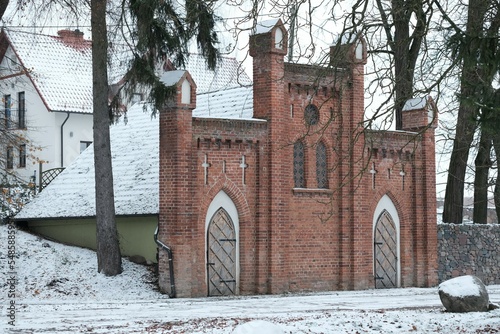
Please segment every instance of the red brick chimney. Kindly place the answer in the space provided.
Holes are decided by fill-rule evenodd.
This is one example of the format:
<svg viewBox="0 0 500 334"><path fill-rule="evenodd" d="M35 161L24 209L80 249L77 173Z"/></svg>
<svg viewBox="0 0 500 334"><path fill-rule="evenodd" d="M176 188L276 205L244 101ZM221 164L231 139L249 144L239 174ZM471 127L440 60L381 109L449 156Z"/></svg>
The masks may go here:
<svg viewBox="0 0 500 334"><path fill-rule="evenodd" d="M85 47L90 46L90 41L83 39L84 33L77 29L73 30L69 30L65 29L66 30L60 30L58 31L59 39L64 43L69 46L74 47Z"/></svg>

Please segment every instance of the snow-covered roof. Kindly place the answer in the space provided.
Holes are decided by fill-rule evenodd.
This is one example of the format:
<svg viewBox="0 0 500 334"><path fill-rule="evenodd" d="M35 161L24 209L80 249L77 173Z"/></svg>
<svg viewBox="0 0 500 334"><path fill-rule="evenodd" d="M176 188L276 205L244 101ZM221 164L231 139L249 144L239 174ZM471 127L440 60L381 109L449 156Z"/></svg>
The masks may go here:
<svg viewBox="0 0 500 334"><path fill-rule="evenodd" d="M159 142L159 124L158 119L151 116L151 110L147 104L140 103L131 107L127 113L127 122L123 118L110 129L115 199L115 209L117 215L145 215L158 213ZM15 219L46 218L75 217L95 216L94 153L92 144L68 167L16 215Z"/></svg>
<svg viewBox="0 0 500 334"><path fill-rule="evenodd" d="M279 19L270 19L268 20L262 21L258 23L257 24L255 28L254 33L255 35L260 34L266 33L272 30L276 25L279 21Z"/></svg>
<svg viewBox="0 0 500 334"><path fill-rule="evenodd" d="M418 98L414 98L407 100L403 108L403 111L409 111L413 110L424 109L426 106L428 102L428 97L416 97Z"/></svg>
<svg viewBox="0 0 500 334"><path fill-rule="evenodd" d="M122 119L111 127L110 135L113 164L113 169L116 215L147 215L159 213L159 120L151 117L151 109L148 104L140 103L130 108L127 113L127 123ZM18 220L81 217L95 217L95 190L93 148L91 144L77 159L58 176L37 196L30 202L14 217ZM193 112L193 117L228 118L237 118L250 119L253 115L253 92L252 87L239 87L221 91L197 95L197 107Z"/></svg>
<svg viewBox="0 0 500 334"><path fill-rule="evenodd" d="M167 86L171 86L177 84L180 79L186 72L187 71L181 70L175 70L171 71L165 71L161 77L161 82L162 80L163 84Z"/></svg>
<svg viewBox="0 0 500 334"><path fill-rule="evenodd" d="M84 113L92 113L92 66L91 41L83 39L75 43L65 43L61 36L52 36L10 29L4 29L6 34L19 60L24 68L28 69L28 73L49 110L54 111L64 111ZM186 67L197 86L197 94L225 90L231 88L251 85L251 80L236 59L228 57L221 57L214 71L209 70L203 55L193 54L188 57ZM128 65L127 60L127 55L115 50L111 64L108 70L108 76L111 82L117 82L123 77ZM66 31L66 35L72 32Z"/></svg>
<svg viewBox="0 0 500 334"><path fill-rule="evenodd" d="M197 95L196 109L192 112L194 117L227 118L237 118L248 119L253 117L253 87L237 87L230 89L202 94Z"/></svg>
<svg viewBox="0 0 500 334"><path fill-rule="evenodd" d="M186 66L197 87L197 94L202 94L208 92L214 92L242 86L248 86L252 84L251 80L246 73L239 62L235 58L225 57L221 57L214 71L209 70L203 56L198 54L191 54L188 59Z"/></svg>
<svg viewBox="0 0 500 334"><path fill-rule="evenodd" d="M92 65L91 42L83 39L75 45L63 42L61 37L38 34L32 32L18 31L9 29L5 31L12 46L23 67L28 70L29 75L42 98L50 111L65 111L83 113L92 113Z"/></svg>
<svg viewBox="0 0 500 334"><path fill-rule="evenodd" d="M121 120L111 127L111 146L113 161L113 168L115 199L115 210L117 215L145 215L158 213L158 186L159 124L156 118L151 119L151 108L145 104L139 104L130 108L127 113L128 123ZM193 117L228 118L251 119L253 115L253 90L250 79L234 58L222 58L215 71L209 71L202 56L194 54L190 56L186 67L197 86L197 107L193 112ZM69 166L15 216L18 220L29 219L81 217L95 217L95 199L93 145L91 145ZM184 75L185 70L174 70L168 75L174 82ZM143 111L146 106L147 112Z"/></svg>

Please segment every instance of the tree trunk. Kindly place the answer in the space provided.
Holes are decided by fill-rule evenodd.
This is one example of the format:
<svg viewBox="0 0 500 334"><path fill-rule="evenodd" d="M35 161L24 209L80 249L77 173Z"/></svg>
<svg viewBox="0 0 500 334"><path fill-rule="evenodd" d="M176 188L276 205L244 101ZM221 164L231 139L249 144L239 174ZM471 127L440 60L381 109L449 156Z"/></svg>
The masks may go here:
<svg viewBox="0 0 500 334"><path fill-rule="evenodd" d="M473 220L474 223L485 224L487 223L488 211L488 182L489 170L491 166L491 161L490 157L492 142L486 130L481 130L481 137L475 163L474 197Z"/></svg>
<svg viewBox="0 0 500 334"><path fill-rule="evenodd" d="M9 2L9 0L0 0L0 19L2 19L5 12L8 6Z"/></svg>
<svg viewBox="0 0 500 334"><path fill-rule="evenodd" d="M498 223L500 223L500 181L498 164L498 160L500 156L500 136L496 135L493 139L493 145L495 154L497 161L497 174L495 183L494 194L494 201L497 218Z"/></svg>
<svg viewBox="0 0 500 334"><path fill-rule="evenodd" d="M394 37L393 41L390 45L394 55L394 75L395 81L394 85L395 95L395 109L396 129L399 130L403 128L402 119L402 111L406 102L413 97L414 79L415 65L421 48L422 38L425 34L426 21L426 16L423 10L423 2L410 0L392 0L392 11L394 23ZM417 20L417 25L412 25L414 33L410 34L410 23L415 17ZM393 29L386 29L387 32ZM390 36L387 37L391 40Z"/></svg>
<svg viewBox="0 0 500 334"><path fill-rule="evenodd" d="M443 222L460 224L463 220L464 185L470 147L476 127L473 117L475 112L475 108L467 106L465 102L461 102L458 113L455 137L449 166L443 213ZM463 87L462 92L467 91Z"/></svg>
<svg viewBox="0 0 500 334"><path fill-rule="evenodd" d="M460 102L458 113L455 137L449 167L443 214L443 221L446 223L462 223L463 217L464 184L470 148L476 126L474 118L478 113L478 106L470 100L474 98L477 87L481 87L482 81L477 72L477 54L480 48L480 37L483 31L483 25L485 14L489 1L481 0L470 0L468 10L468 17L466 31L466 38L462 43L467 44L462 46L463 50L463 64L461 77Z"/></svg>
<svg viewBox="0 0 500 334"><path fill-rule="evenodd" d="M107 52L108 48L106 20L106 0L91 0L92 53L93 93L93 127L96 205L96 220L98 271L108 276L113 276L122 273L119 242L115 220L113 181L109 127L111 123L108 102Z"/></svg>

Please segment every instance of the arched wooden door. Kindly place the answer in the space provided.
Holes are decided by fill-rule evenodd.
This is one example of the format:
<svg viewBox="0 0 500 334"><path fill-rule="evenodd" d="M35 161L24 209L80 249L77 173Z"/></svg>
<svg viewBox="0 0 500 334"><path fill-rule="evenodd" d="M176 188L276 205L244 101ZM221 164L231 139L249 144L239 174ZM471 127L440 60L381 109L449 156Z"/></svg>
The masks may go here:
<svg viewBox="0 0 500 334"><path fill-rule="evenodd" d="M374 254L375 288L392 288L397 287L398 281L397 236L397 232L395 224L390 214L385 209L378 219L375 227L374 240Z"/></svg>
<svg viewBox="0 0 500 334"><path fill-rule="evenodd" d="M209 296L223 296L236 294L237 283L236 246L237 239L234 225L228 213L223 208L219 208L213 216L208 226L207 237L207 261L208 293Z"/></svg>

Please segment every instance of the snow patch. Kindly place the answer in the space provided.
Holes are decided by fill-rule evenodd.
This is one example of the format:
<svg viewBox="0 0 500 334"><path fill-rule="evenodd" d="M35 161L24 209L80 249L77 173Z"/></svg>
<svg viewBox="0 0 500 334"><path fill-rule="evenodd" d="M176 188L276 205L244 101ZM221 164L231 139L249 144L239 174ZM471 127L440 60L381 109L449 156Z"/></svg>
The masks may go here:
<svg viewBox="0 0 500 334"><path fill-rule="evenodd" d="M284 334L283 329L279 326L275 324L268 321L260 320L254 320L244 324L238 325L233 332L233 334Z"/></svg>
<svg viewBox="0 0 500 334"><path fill-rule="evenodd" d="M473 279L472 276L460 276L462 277L457 277L444 282L439 285L439 289L445 293L451 296L457 297L474 296L480 296L480 288Z"/></svg>
<svg viewBox="0 0 500 334"><path fill-rule="evenodd" d="M158 291L154 280L155 276L148 267L136 265L123 258L124 273L114 277L107 277L97 273L96 253L90 250L55 243L16 229L15 242L16 253L14 269L9 268L7 252L9 234L7 226L0 224L0 281L4 282L3 295L0 299L0 333L14 332L19 333L86 333L127 334L152 333L233 334L237 326L256 321L259 334L268 328L263 323L272 323L280 327L284 333L442 333L494 333L495 329L500 328L500 309L487 312L473 312L465 314L452 314L444 312L435 288L382 289L359 291L338 291L318 293L214 298L188 298L170 299ZM9 274L16 276L16 298L8 297L6 282ZM8 308L12 300L16 304L15 328L8 324ZM492 300L500 300L500 285L487 287Z"/></svg>

